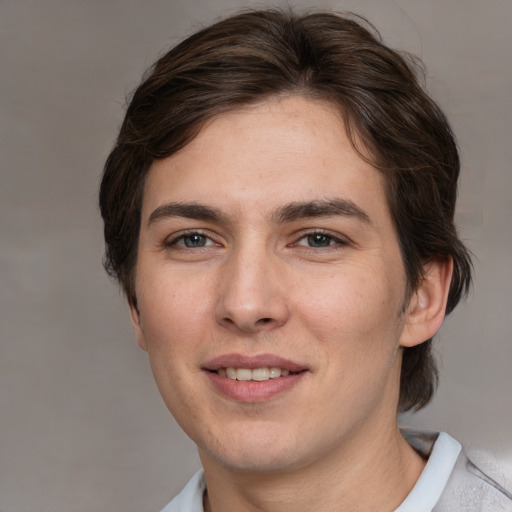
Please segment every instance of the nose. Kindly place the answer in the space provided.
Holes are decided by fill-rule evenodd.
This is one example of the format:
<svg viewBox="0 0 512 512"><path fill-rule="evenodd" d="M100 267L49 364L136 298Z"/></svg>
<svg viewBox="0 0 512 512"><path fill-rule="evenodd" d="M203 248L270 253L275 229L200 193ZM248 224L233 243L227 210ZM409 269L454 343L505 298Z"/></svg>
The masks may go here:
<svg viewBox="0 0 512 512"><path fill-rule="evenodd" d="M223 272L221 273L215 314L218 323L228 329L248 334L271 330L281 326L288 320L289 314L288 302L286 296L286 291L278 263L263 250L259 251L244 249L232 254L224 264Z"/></svg>

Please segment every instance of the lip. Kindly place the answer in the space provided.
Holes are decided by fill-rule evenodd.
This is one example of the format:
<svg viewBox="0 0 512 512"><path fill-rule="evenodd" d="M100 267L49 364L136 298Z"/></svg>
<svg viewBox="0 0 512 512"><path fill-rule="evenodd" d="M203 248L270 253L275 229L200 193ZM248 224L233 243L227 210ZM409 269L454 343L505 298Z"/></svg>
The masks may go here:
<svg viewBox="0 0 512 512"><path fill-rule="evenodd" d="M215 358L204 364L202 368L215 390L224 397L238 402L249 403L261 403L276 397L296 386L308 372L307 367L293 361L271 354L264 354L253 356L247 356L239 354L227 354ZM223 377L216 373L217 369L230 367L255 369L265 367L277 367L294 372L289 375L263 381L238 381Z"/></svg>
<svg viewBox="0 0 512 512"><path fill-rule="evenodd" d="M264 354L249 356L233 353L219 356L209 361L203 365L203 370L216 371L221 368L229 368L227 367L253 369L265 367L277 367L288 370L291 372L301 372L308 369L306 366L284 358L271 354Z"/></svg>

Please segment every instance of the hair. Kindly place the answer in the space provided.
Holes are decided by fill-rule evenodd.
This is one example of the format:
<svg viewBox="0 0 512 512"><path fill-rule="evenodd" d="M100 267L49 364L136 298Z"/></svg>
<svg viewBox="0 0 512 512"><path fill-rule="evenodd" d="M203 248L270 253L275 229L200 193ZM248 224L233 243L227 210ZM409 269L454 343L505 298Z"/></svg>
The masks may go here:
<svg viewBox="0 0 512 512"><path fill-rule="evenodd" d="M192 35L160 58L149 70L132 96L115 145L106 162L100 190L100 203L106 246L104 265L108 273L119 281L130 303L136 308L135 276L142 201L145 179L152 162L174 154L194 139L205 123L220 114L281 95L298 95L328 103L338 110L355 149L384 175L387 201L398 236L407 280L407 298L416 290L423 277L424 265L431 261L453 260L453 273L446 310L449 314L470 287L472 270L469 253L458 238L454 224L454 213L460 164L456 142L445 116L419 84L419 62L384 45L377 31L365 20L354 15L343 16L331 13L315 12L302 14L272 9L243 12L220 21ZM437 385L437 369L430 339L414 347L404 348L401 373L399 410L421 409L431 400Z"/></svg>

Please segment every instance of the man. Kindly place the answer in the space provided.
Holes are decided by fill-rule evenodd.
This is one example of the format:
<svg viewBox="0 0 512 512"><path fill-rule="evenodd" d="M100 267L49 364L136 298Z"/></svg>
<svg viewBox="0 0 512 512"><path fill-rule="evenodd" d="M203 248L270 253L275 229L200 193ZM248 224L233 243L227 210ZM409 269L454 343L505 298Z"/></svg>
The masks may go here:
<svg viewBox="0 0 512 512"><path fill-rule="evenodd" d="M444 115L417 83L413 63L383 45L375 34L354 19L323 13L301 16L276 10L241 13L200 31L160 58L133 96L116 144L106 163L99 200L105 225L106 268L124 286L138 343L148 353L157 385L171 413L198 447L203 469L164 511L377 511L512 510L512 496L468 460L457 441L442 433L400 432L396 413L425 406L434 394L437 376L430 343L446 315L455 307L471 283L471 258L457 236L453 222L459 164L456 144Z"/></svg>

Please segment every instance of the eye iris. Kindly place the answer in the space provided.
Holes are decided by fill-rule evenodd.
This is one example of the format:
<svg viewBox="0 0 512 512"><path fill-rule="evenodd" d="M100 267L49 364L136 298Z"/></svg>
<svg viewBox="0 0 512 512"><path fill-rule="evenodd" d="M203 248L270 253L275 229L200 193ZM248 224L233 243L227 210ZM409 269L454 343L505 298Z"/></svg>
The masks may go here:
<svg viewBox="0 0 512 512"><path fill-rule="evenodd" d="M308 243L310 246L317 247L326 247L330 245L331 243L331 239L329 236L321 234L314 234L308 236Z"/></svg>
<svg viewBox="0 0 512 512"><path fill-rule="evenodd" d="M189 235L185 237L184 237L183 241L185 246L189 248L194 248L201 247L205 246L206 242L206 237L203 236L198 234L192 234L194 235Z"/></svg>

